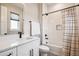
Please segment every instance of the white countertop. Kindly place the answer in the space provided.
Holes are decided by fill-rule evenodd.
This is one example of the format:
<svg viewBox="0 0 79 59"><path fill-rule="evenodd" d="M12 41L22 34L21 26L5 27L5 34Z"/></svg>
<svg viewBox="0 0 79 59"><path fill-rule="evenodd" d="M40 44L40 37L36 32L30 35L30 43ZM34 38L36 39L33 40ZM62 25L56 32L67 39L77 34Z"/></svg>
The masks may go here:
<svg viewBox="0 0 79 59"><path fill-rule="evenodd" d="M25 38L21 38L14 40L16 39L12 40L14 39L10 40L12 39L6 40L0 40L0 53L9 49L12 48L19 46L25 43L28 43L35 40L36 39L40 39L36 37L27 37L29 38L23 37Z"/></svg>

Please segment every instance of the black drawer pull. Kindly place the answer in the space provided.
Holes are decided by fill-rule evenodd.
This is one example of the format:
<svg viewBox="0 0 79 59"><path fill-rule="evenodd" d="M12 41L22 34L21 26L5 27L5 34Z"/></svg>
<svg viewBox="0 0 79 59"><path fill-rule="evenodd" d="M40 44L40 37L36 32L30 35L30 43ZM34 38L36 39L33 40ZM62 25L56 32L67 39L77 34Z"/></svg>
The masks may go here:
<svg viewBox="0 0 79 59"><path fill-rule="evenodd" d="M32 48L32 57L34 54L34 50Z"/></svg>
<svg viewBox="0 0 79 59"><path fill-rule="evenodd" d="M30 56L32 56L32 53L30 49Z"/></svg>
<svg viewBox="0 0 79 59"><path fill-rule="evenodd" d="M13 54L11 53L10 53L6 56L11 56Z"/></svg>
<svg viewBox="0 0 79 59"><path fill-rule="evenodd" d="M48 41L48 38L44 38L47 39Z"/></svg>

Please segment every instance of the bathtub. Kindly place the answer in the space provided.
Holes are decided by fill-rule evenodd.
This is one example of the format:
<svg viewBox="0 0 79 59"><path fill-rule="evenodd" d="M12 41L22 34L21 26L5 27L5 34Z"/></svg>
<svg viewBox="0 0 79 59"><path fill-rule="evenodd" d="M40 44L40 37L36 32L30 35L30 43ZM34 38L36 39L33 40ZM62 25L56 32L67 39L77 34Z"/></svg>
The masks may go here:
<svg viewBox="0 0 79 59"><path fill-rule="evenodd" d="M64 56L63 51L63 46L59 46L50 44L43 44L49 47L50 49L49 53L51 53L57 56Z"/></svg>

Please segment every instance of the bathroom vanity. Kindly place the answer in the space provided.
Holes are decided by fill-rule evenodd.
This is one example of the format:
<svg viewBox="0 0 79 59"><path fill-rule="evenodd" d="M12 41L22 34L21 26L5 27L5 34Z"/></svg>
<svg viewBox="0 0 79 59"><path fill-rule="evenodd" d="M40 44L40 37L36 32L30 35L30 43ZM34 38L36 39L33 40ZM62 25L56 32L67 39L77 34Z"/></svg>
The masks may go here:
<svg viewBox="0 0 79 59"><path fill-rule="evenodd" d="M27 38L23 38L14 40L13 41L9 40L2 40L0 43L0 56L39 56L39 51L40 39L35 37L29 38L31 37Z"/></svg>

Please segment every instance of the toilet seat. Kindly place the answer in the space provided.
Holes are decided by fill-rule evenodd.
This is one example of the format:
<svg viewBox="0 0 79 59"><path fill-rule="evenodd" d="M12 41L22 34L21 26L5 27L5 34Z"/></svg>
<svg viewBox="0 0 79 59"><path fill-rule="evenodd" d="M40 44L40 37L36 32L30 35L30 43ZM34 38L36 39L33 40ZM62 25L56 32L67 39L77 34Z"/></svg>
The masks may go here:
<svg viewBox="0 0 79 59"><path fill-rule="evenodd" d="M49 47L42 45L39 47L40 51L48 53L46 52L49 52Z"/></svg>

